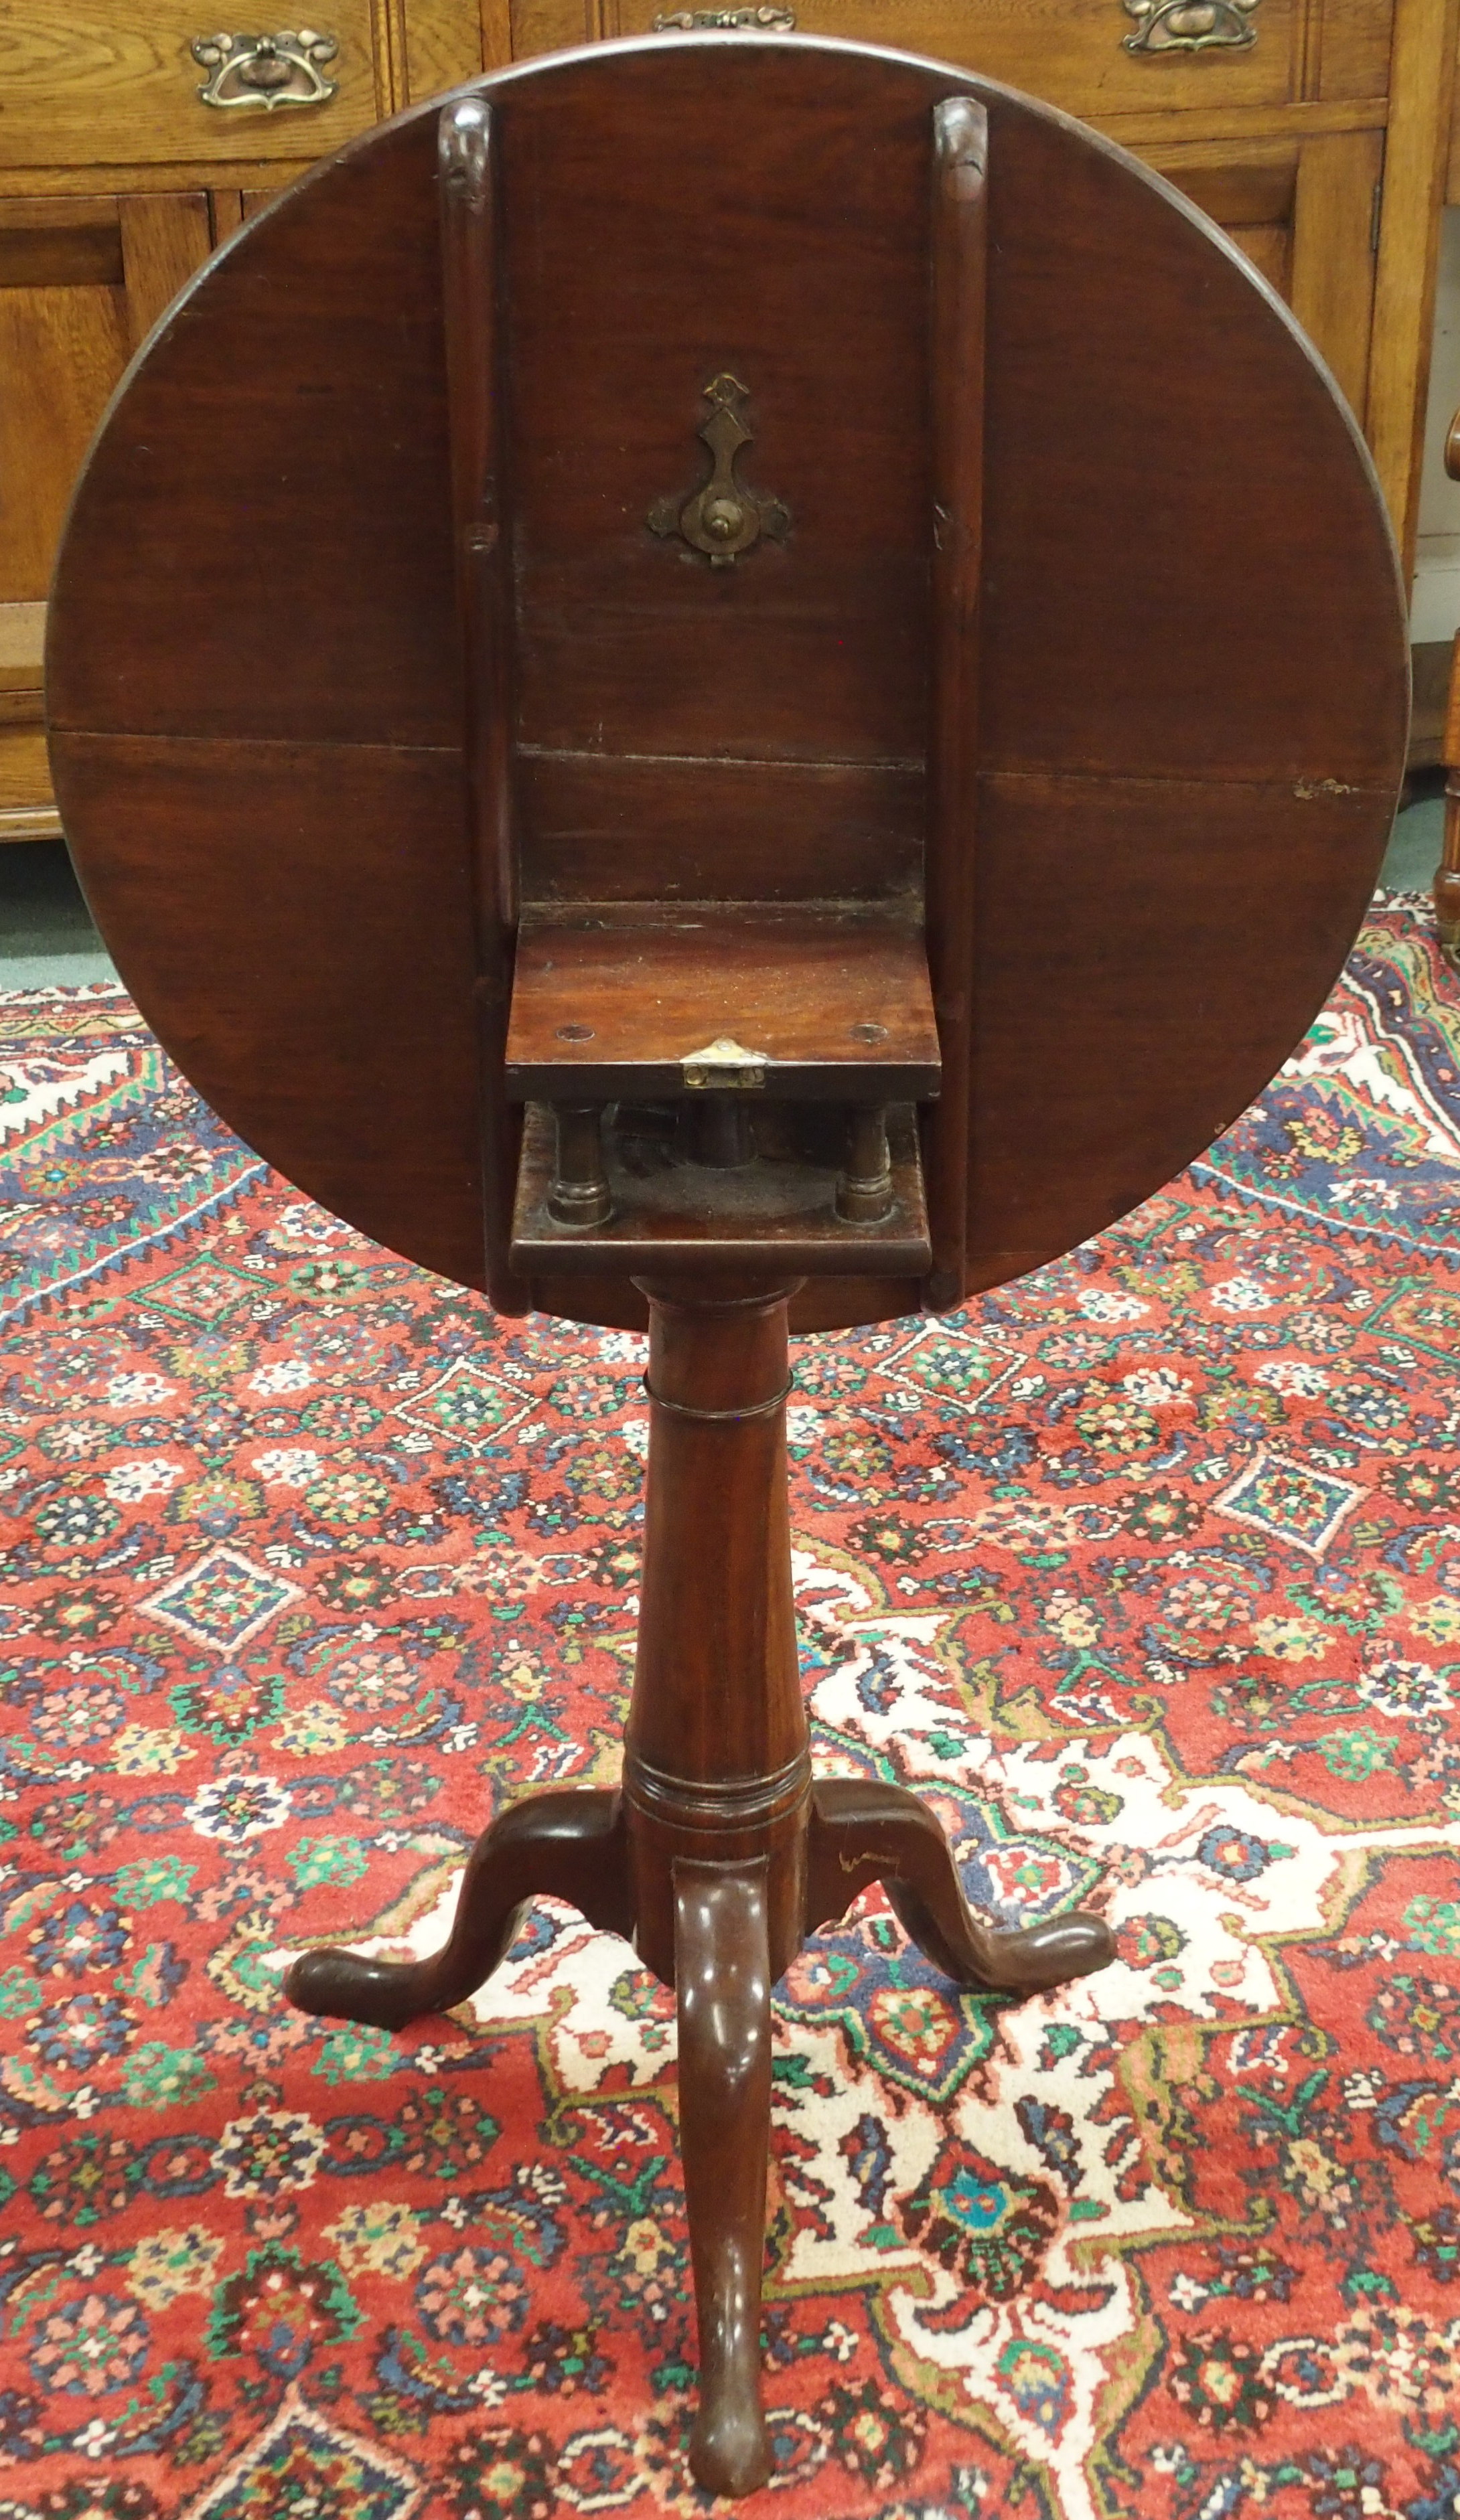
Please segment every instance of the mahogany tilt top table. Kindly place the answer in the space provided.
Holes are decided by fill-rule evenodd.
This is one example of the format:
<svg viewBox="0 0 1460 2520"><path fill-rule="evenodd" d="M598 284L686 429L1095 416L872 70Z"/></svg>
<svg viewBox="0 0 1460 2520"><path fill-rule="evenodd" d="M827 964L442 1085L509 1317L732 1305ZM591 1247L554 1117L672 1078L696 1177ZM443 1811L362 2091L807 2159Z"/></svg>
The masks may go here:
<svg viewBox="0 0 1460 2520"><path fill-rule="evenodd" d="M1094 1236L1193 1157L1262 1087L1323 1001L1370 893L1403 761L1407 655L1396 563L1367 457L1340 396L1278 300L1213 227L1155 176L1060 114L959 70L871 48L744 32L657 38L543 60L399 117L313 171L219 252L163 319L111 407L74 503L52 606L49 699L58 796L91 905L145 1015L220 1114L297 1185L370 1236L514 1312L649 1328L652 1417L640 1642L619 1790L540 1793L502 1812L475 1848L447 1948L419 1965L311 1950L288 1982L297 2004L388 2026L462 2000L496 1965L534 1893L563 1895L678 1990L682 2140L703 2362L693 2471L711 2490L744 2494L768 2472L757 2368L773 1985L802 1942L879 1879L922 1951L964 1987L1034 1993L1100 1966L1112 1947L1098 1915L1017 1926L975 1919L934 1816L900 1786L813 1778L797 1658L783 1443L789 1335L950 1307Z"/></svg>

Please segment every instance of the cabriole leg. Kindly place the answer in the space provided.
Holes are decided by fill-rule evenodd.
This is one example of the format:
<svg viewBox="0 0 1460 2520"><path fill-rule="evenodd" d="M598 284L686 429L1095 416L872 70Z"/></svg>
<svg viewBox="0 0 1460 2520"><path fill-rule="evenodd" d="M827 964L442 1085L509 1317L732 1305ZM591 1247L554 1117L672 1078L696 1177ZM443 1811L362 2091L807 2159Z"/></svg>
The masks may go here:
<svg viewBox="0 0 1460 2520"><path fill-rule="evenodd" d="M696 2481L714 2495L745 2496L765 2482L771 2464L761 2403L760 2315L771 2079L769 1945L765 1863L728 1865L679 1860L674 1864L676 1974L679 2035L680 2129L700 2338L700 2403L689 2455Z"/></svg>
<svg viewBox="0 0 1460 2520"><path fill-rule="evenodd" d="M880 1880L905 1932L930 1960L965 1988L1020 1994L1040 1992L1098 1970L1115 1956L1109 1926L1094 1914L1076 1913L1050 1918L1025 1928L994 1928L976 1917L969 1908L948 1842L935 1815L906 1788L875 1781L837 1778L813 1786L808 1856L806 1925L809 1932L842 1916L861 1891Z"/></svg>
<svg viewBox="0 0 1460 2520"><path fill-rule="evenodd" d="M530 1797L505 1810L477 1842L465 1870L450 1937L438 1953L418 1962L371 1959L334 1946L306 1952L292 1964L284 1982L288 1999L304 2011L396 2030L422 2014L448 2009L470 1996L495 1969L512 1944L524 1908L534 1894L563 1898L602 1929L629 1935L633 1921L619 1797L611 1791L566 1790Z"/></svg>

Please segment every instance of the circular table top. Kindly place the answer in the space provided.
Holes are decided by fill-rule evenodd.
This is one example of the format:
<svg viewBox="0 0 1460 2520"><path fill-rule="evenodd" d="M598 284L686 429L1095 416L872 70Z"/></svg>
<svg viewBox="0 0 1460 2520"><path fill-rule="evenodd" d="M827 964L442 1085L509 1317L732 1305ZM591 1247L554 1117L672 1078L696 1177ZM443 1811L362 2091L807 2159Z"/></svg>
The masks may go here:
<svg viewBox="0 0 1460 2520"><path fill-rule="evenodd" d="M978 687L968 1291L1016 1275L1088 1238L1163 1184L1257 1094L1322 1004L1372 890L1403 765L1407 659L1401 586L1372 470L1346 405L1280 301L1216 229L1148 169L1064 116L960 70L872 48L740 33L653 39L544 59L479 83L500 128L508 503L515 594L514 779L525 898L895 896L918 882L929 739L929 119L941 98L973 94L989 112L982 593ZM415 109L318 166L224 246L164 318L114 399L76 495L52 601L48 688L57 793L85 889L128 987L186 1074L245 1139L309 1193L392 1248L465 1284L483 1282L481 1087L436 188L436 104ZM785 502L795 528L731 569L691 566L645 521L656 499L692 488L706 380L729 370L753 395L753 484ZM841 1279L806 1287L801 1327L914 1309L915 1282ZM571 1317L631 1322L640 1302L626 1282L542 1280L533 1300Z"/></svg>

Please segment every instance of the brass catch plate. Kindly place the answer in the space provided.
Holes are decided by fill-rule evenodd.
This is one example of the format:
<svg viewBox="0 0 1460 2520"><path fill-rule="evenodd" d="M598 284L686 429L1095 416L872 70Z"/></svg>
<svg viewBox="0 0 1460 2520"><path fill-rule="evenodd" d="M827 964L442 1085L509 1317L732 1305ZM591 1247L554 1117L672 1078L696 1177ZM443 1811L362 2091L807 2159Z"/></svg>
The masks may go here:
<svg viewBox="0 0 1460 2520"><path fill-rule="evenodd" d="M729 1037L721 1037L681 1060L682 1081L687 1091L747 1091L763 1089L768 1063L763 1055L746 1050Z"/></svg>
<svg viewBox="0 0 1460 2520"><path fill-rule="evenodd" d="M682 494L655 501L646 518L652 532L665 538L677 535L717 567L728 566L763 537L780 541L790 529L790 513L782 501L754 494L738 478L736 468L740 451L753 442L753 433L744 416L748 389L727 372L721 372L703 390L711 412L699 432L713 458L709 480L686 499Z"/></svg>

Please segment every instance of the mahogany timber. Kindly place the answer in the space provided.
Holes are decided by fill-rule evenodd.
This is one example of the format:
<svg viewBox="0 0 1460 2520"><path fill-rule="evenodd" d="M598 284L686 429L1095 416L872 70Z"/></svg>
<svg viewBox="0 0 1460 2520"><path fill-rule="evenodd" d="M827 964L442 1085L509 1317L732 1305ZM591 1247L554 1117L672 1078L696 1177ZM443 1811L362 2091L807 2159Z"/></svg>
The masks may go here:
<svg viewBox="0 0 1460 2520"><path fill-rule="evenodd" d="M697 2300L700 2359L700 2399L691 2452L692 2471L711 2491L745 2496L766 2482L773 2465L760 2396L760 2306L769 2141L747 2141L747 2128L769 2130L772 2061L766 1860L760 1857L730 1864L679 1858L673 1864L681 2146Z"/></svg>
<svg viewBox="0 0 1460 2520"><path fill-rule="evenodd" d="M874 38L971 66L1094 122L1151 163L1222 226L1293 308L1367 430L1402 547L1412 551L1438 229L1438 173L1447 153L1458 0L1299 0L1291 16L1260 0L1253 48L1137 60L1122 49L1130 23L1116 0L799 0L800 32ZM167 199L184 241L186 196L204 191L218 244L279 185L352 130L510 59L648 27L658 0L369 0L369 51L337 17L339 93L328 106L299 112L214 114L201 105L187 36L152 0L91 13L84 31L64 0L12 0L6 14L4 152L17 158L0 179L0 479L25 481L25 498L0 508L0 606L44 598L68 501L93 430L126 362L137 310L121 261L120 202ZM0 841L60 832L39 737L42 708L38 674L29 709L0 728ZM93 242L74 259L65 230L77 213ZM1450 198L1460 199L1460 148L1450 148ZM25 231L32 218L56 224L49 242ZM25 276L5 271L13 239Z"/></svg>
<svg viewBox="0 0 1460 2520"><path fill-rule="evenodd" d="M443 1954L400 1965L324 1950L296 1962L289 1993L308 2009L389 2023L462 1997L505 1953L523 1899L552 1889L619 1932L679 1995L685 2155L702 2362L693 2472L710 2492L746 2493L768 2472L757 2355L771 1987L804 1936L881 1877L908 1933L963 1986L1031 1994L1104 1964L1113 1945L1095 1914L1004 1929L974 1918L934 1817L896 1786L812 1782L794 1628L784 1440L788 1330L939 1304L1070 1246L1156 1187L1266 1079L1327 988L1381 852L1402 753L1405 669L1392 551L1352 426L1286 316L1215 236L1150 176L1028 102L924 62L742 37L612 48L505 78L347 151L234 242L172 314L116 405L80 490L52 609L55 755L87 881L141 1004L221 1109L297 1181L397 1247L511 1303L651 1327L646 1567L621 1790L520 1804L480 1839ZM599 1224L502 1253L510 1148L499 1049L510 927L672 934L706 903L719 936L806 921L869 942L930 910L951 1143L931 1126L941 1264L903 1226L840 1221L746 1258L707 1190L694 1253L665 1193L644 1247ZM716 570L649 526L685 478L708 380L730 369L747 389L753 486L785 503L791 531ZM1220 499L1237 450L1244 499Z"/></svg>
<svg viewBox="0 0 1460 2520"><path fill-rule="evenodd" d="M1406 668L1393 554L1355 429L1284 310L1204 220L1146 170L1052 112L962 72L841 45L739 35L651 40L549 60L487 81L513 210L502 253L503 321L512 355L519 827L525 902L646 897L684 849L698 899L743 899L754 764L766 764L781 832L832 832L838 890L866 901L920 879L930 680L929 122L935 105L972 92L990 117L983 517L965 1289L998 1282L1098 1232L1196 1154L1260 1089L1320 1004L1369 893L1398 782ZM79 490L56 588L51 687L55 762L78 862L129 985L236 1126L295 1180L427 1264L484 1281L479 1102L436 1044L477 1037L470 889L433 112L417 112L347 149L236 235L175 310L114 409ZM792 535L714 571L647 531L648 507L686 480L707 379L730 363L751 393L753 472L792 510ZM364 848L344 795L370 784L366 756L392 759L388 844ZM629 1283L530 1290L600 1319L644 1320ZM289 951L244 951L274 921L258 868L288 864ZM782 900L821 892L815 849L792 836ZM286 1041L307 1098L262 1075L248 1043ZM866 1284L863 1319L905 1308L903 1283ZM233 980L260 975L246 1022ZM807 1288L798 1321L837 1299Z"/></svg>
<svg viewBox="0 0 1460 2520"><path fill-rule="evenodd" d="M935 112L931 176L931 303L929 329L932 497L935 525L931 556L930 720L927 743L929 776L925 907L943 1068L938 1103L925 1124L930 1201L937 1232L930 1300L955 1304L961 1295L967 1253L968 1150L979 807L979 716L987 273L988 116L982 105L962 96L944 100Z"/></svg>
<svg viewBox="0 0 1460 2520"><path fill-rule="evenodd" d="M770 2462L760 2396L759 2315L769 2121L769 1997L809 1932L840 1917L863 1889L882 1879L910 1937L963 1987L1027 1995L1091 1972L1113 1957L1111 1934L1098 1915L1067 1913L1022 1929L992 1928L971 1915L942 1828L909 1791L873 1779L813 1782L793 1606L785 1440L790 1285L726 1275L691 1290L678 1279L650 1281L650 1439L640 1624L620 1791L549 1792L510 1806L477 1843L447 1944L430 1960L393 1963L328 1947L307 1952L291 1966L287 1992L304 2009L391 2027L466 1997L506 1953L525 1899L545 1891L567 1899L605 1929L632 1934L641 1959L679 1995L681 2130L701 2346L700 2404L690 2453L694 2476L710 2491L745 2495L764 2481Z"/></svg>
<svg viewBox="0 0 1460 2520"><path fill-rule="evenodd" d="M933 1262L915 1114L909 1105L895 1105L888 1112L891 1182L890 1210L871 1222L850 1225L837 1202L838 1184L850 1147L845 1113L825 1113L820 1145L805 1146L809 1115L771 1103L744 1113L753 1162L722 1169L677 1162L675 1148L624 1122L601 1135L610 1214L567 1234L552 1202L559 1162L552 1111L541 1103L526 1106L510 1263L540 1290L547 1282L580 1282L611 1270L686 1272L697 1278L730 1268L809 1271L850 1283L850 1317L856 1317L860 1286L874 1268L918 1285Z"/></svg>
<svg viewBox="0 0 1460 2520"><path fill-rule="evenodd" d="M528 911L519 934L506 1061L508 1091L520 1098L648 1101L684 1091L683 1062L723 1036L766 1063L761 1091L768 1095L921 1102L939 1093L940 1059L921 922L875 909L829 904L764 908L683 903L666 910L588 903L572 913Z"/></svg>
<svg viewBox="0 0 1460 2520"><path fill-rule="evenodd" d="M484 1289L496 1306L514 1312L525 1310L525 1290L510 1278L507 1249L520 1128L503 1087L503 1062L519 909L518 870L512 809L514 687L513 592L507 541L506 348L503 338L499 236L500 154L492 106L471 96L440 114L437 163L453 521L463 677L463 759L475 904L476 1003L479 1021Z"/></svg>

